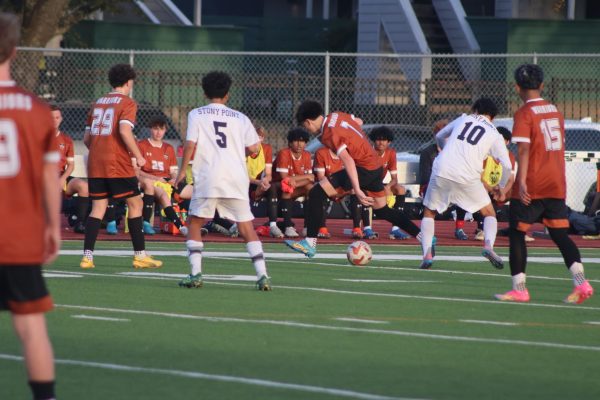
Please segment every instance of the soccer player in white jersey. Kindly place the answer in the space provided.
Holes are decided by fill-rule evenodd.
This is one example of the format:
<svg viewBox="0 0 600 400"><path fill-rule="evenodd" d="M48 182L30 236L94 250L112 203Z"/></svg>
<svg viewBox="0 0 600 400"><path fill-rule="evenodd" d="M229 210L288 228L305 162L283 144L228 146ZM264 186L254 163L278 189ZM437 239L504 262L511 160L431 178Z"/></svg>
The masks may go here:
<svg viewBox="0 0 600 400"><path fill-rule="evenodd" d="M247 243L247 249L257 274L257 289L263 291L271 291L271 283L267 273L262 244L259 240L252 223L254 218L250 208L249 197L249 181L246 163L246 155L259 152L260 140L249 118L240 112L225 106L229 99L229 91L232 81L229 75L223 72L212 71L203 77L202 86L204 93L210 104L192 110L188 115L188 123L185 147L181 167L175 183L175 187L185 179L185 170L195 152L192 167L194 187L188 215L189 229L186 243L191 270L191 274L178 284L182 287L202 287L201 267L203 244L201 236L201 229L206 218L213 218L216 210L221 217L235 221L241 235Z"/></svg>
<svg viewBox="0 0 600 400"><path fill-rule="evenodd" d="M421 224L423 259L420 269L429 269L433 264L432 240L434 233L434 219L437 213L443 213L450 204L454 204L471 213L480 211L484 219L484 248L481 254L490 261L493 266L499 269L503 268L503 261L493 250L497 229L496 215L487 191L482 182L483 161L490 155L500 162L503 172L497 191L505 186L511 173L511 164L506 146L502 137L491 122L497 114L497 108L493 101L487 98L480 98L473 104L471 116L464 114L447 125L436 134L436 140L443 151L435 158L427 192L423 201L424 215Z"/></svg>

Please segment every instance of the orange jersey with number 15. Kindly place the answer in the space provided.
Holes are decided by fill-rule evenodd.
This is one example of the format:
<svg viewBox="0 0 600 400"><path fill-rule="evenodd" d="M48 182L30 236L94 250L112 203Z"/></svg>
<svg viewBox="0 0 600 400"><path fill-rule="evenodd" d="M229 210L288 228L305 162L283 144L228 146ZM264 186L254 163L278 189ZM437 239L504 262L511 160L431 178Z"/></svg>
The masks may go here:
<svg viewBox="0 0 600 400"><path fill-rule="evenodd" d="M530 143L528 172L526 181L528 192L532 199L550 198L561 199L566 199L566 181L564 152L565 143L564 118L554 105L542 99L538 98L527 101L523 106L518 109L514 116L514 125L512 135L512 141L516 143ZM519 183L515 182L512 192L512 198L519 198Z"/></svg>
<svg viewBox="0 0 600 400"><path fill-rule="evenodd" d="M135 172L132 164L131 157L119 131L120 124L128 124L133 128L136 120L137 104L129 97L116 92L112 92L97 100L93 105L87 120L86 131L91 137L88 160L88 178L122 178L135 176Z"/></svg>

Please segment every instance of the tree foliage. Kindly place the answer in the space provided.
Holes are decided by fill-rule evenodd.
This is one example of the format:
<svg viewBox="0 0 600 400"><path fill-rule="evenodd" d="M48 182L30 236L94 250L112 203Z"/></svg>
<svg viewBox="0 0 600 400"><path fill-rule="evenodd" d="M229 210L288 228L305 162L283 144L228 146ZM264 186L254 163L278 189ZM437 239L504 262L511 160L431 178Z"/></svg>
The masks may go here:
<svg viewBox="0 0 600 400"><path fill-rule="evenodd" d="M22 22L22 35L21 46L38 47L43 47L56 35L63 34L80 21L99 10L106 11L118 12L122 5L133 2L133 0L0 0L0 9L4 11L10 11L20 15Z"/></svg>

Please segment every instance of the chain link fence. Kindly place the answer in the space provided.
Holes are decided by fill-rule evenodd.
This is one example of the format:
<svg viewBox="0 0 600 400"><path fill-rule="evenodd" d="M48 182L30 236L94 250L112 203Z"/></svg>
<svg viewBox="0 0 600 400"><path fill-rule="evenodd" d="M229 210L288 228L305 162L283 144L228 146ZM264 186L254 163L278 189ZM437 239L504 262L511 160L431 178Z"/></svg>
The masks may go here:
<svg viewBox="0 0 600 400"><path fill-rule="evenodd" d="M82 140L86 114L91 103L109 90L107 71L115 63L128 63L134 66L138 75L134 88L133 96L139 104L137 134L140 138L148 136L147 122L154 116L161 115L169 120L168 139L179 139L185 135L187 114L191 109L206 103L200 86L201 76L212 70L224 70L233 77L230 106L243 112L269 132L268 140L277 149L285 148L287 131L295 125L294 112L297 105L306 98L322 101L327 112L339 110L355 114L364 120L367 128L383 124L390 125L397 135L393 145L398 151L414 151L433 138L431 127L438 119L451 119L469 110L474 100L481 96L491 97L498 105L501 117L510 118L521 104L514 88L513 71L520 63L538 63L545 71L544 97L557 105L569 120L591 119L596 122L600 115L600 79L597 75L600 54L512 54L490 55L395 55L307 53L183 52L126 51L61 49L57 50L20 48L13 66L13 75L19 83L62 108L64 116L63 129L76 140ZM567 151L600 151L600 124L588 123L576 132L566 132L576 138L568 142ZM577 178L577 182L568 183L578 187L578 192L586 191L590 180Z"/></svg>

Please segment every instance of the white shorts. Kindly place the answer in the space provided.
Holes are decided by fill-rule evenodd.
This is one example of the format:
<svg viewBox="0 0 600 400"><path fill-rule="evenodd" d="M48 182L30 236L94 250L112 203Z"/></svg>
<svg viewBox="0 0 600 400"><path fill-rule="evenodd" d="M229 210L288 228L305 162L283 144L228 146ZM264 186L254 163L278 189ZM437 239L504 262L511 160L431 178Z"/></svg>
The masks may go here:
<svg viewBox="0 0 600 400"><path fill-rule="evenodd" d="M432 175L423 202L424 206L439 213L443 213L448 208L450 204L454 204L468 212L473 213L478 211L492 202L487 191L481 181L476 181L468 184L460 183L441 177Z"/></svg>
<svg viewBox="0 0 600 400"><path fill-rule="evenodd" d="M221 217L236 222L241 222L252 221L254 217L251 211L250 204L248 200L228 198L192 198L189 209L189 214L197 217L213 219L216 210Z"/></svg>

